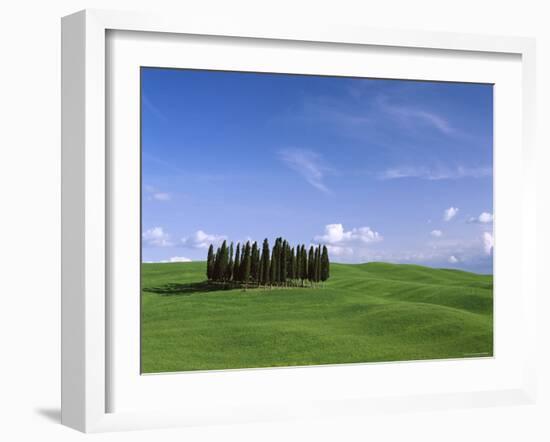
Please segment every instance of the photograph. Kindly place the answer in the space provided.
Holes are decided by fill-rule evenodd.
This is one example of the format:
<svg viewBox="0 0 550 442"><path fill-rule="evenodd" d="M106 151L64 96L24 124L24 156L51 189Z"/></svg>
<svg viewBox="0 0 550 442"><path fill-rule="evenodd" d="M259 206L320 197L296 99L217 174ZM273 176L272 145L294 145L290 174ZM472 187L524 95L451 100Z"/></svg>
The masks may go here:
<svg viewBox="0 0 550 442"><path fill-rule="evenodd" d="M175 372L458 359L493 357L493 93L493 84L301 74L140 67L141 236L140 361L142 374Z"/></svg>

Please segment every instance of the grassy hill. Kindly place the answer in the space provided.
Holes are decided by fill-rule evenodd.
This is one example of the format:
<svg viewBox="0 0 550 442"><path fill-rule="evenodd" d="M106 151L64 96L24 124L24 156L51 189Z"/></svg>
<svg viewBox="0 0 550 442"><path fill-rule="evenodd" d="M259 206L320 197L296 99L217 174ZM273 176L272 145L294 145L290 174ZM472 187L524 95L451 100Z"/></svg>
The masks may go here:
<svg viewBox="0 0 550 442"><path fill-rule="evenodd" d="M492 277L454 270L434 269L420 266L373 263L353 265L331 264L331 277L323 288L224 290L204 283L205 262L142 264L142 371L146 373L156 372L385 361L454 358L493 355L493 302Z"/></svg>

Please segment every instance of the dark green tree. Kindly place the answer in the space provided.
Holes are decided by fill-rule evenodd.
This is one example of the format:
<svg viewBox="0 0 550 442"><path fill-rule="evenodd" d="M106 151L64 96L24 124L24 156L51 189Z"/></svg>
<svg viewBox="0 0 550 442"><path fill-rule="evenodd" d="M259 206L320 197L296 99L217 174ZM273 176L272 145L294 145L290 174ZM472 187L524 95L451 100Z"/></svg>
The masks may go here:
<svg viewBox="0 0 550 442"><path fill-rule="evenodd" d="M240 245L238 242L237 244L234 261L233 270L233 280L238 282L239 281L240 281Z"/></svg>
<svg viewBox="0 0 550 442"><path fill-rule="evenodd" d="M279 284L278 283L277 275L278 273L278 255L277 257L278 250L277 245L278 247L278 240L276 240L271 252L270 273L270 278L269 278L271 286Z"/></svg>
<svg viewBox="0 0 550 442"><path fill-rule="evenodd" d="M280 277L279 281L283 287L286 285L287 275L287 244L286 240L283 240L281 244L280 253L280 269L279 273Z"/></svg>
<svg viewBox="0 0 550 442"><path fill-rule="evenodd" d="M309 275L308 268L308 258L307 253L305 247L305 245L301 245L301 258L302 262L301 267L301 274L302 286L304 286L304 281L308 279L308 273Z"/></svg>
<svg viewBox="0 0 550 442"><path fill-rule="evenodd" d="M244 283L244 288L246 291L249 281L250 277L251 265L251 249L250 244L251 243L247 242L244 248L244 252L241 264L241 276Z"/></svg>
<svg viewBox="0 0 550 442"><path fill-rule="evenodd" d="M270 282L270 251L269 244L267 238L265 238L262 246L261 265L261 284L266 285Z"/></svg>
<svg viewBox="0 0 550 442"><path fill-rule="evenodd" d="M220 252L221 253L219 269L220 280L225 281L226 279L227 270L228 262L228 255L229 255L228 251L227 242L224 240L221 247Z"/></svg>
<svg viewBox="0 0 550 442"><path fill-rule="evenodd" d="M218 247L214 256L214 261L213 278L211 278L215 281L219 281L221 279L220 274L221 276L220 269L221 251L222 250Z"/></svg>
<svg viewBox="0 0 550 442"><path fill-rule="evenodd" d="M301 268L302 264L301 259L301 246L297 244L296 249L295 269L295 277L297 281L301 279Z"/></svg>
<svg viewBox="0 0 550 442"><path fill-rule="evenodd" d="M330 265L327 247L324 245L322 250L321 261L321 278L320 276L321 281L325 282L330 276Z"/></svg>
<svg viewBox="0 0 550 442"><path fill-rule="evenodd" d="M281 261L282 253L282 238L279 237L276 241L276 257L277 255L276 264L277 264L275 281L277 285L280 285L281 281L281 269L282 265Z"/></svg>
<svg viewBox="0 0 550 442"><path fill-rule="evenodd" d="M232 277L234 261L233 263L233 242L231 242L230 245L228 252L228 262L225 273L225 280L227 281L231 281Z"/></svg>
<svg viewBox="0 0 550 442"><path fill-rule="evenodd" d="M314 281L315 273L315 255L314 248L315 247L311 246L310 247L308 255L308 279L311 283L312 282Z"/></svg>
<svg viewBox="0 0 550 442"><path fill-rule="evenodd" d="M258 246L256 241L252 244L251 253L251 264L250 277L252 281L256 284L259 282L259 269L260 265L259 252Z"/></svg>
<svg viewBox="0 0 550 442"><path fill-rule="evenodd" d="M296 267L296 262L295 251L294 247L293 247L289 249L288 258L289 256L288 265L288 271L287 275L288 279L291 281L291 284L294 284Z"/></svg>
<svg viewBox="0 0 550 442"><path fill-rule="evenodd" d="M212 280L213 276L214 266L214 256L213 245L211 244L208 249L207 262L207 278L208 280Z"/></svg>
<svg viewBox="0 0 550 442"><path fill-rule="evenodd" d="M321 277L321 249L320 245L316 248L315 253L315 282L319 282Z"/></svg>

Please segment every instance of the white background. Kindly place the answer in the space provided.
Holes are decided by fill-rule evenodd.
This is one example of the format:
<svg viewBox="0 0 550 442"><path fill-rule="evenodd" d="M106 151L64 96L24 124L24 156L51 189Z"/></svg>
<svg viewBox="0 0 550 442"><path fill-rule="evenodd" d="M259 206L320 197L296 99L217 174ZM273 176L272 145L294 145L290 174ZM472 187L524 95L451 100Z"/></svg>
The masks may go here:
<svg viewBox="0 0 550 442"><path fill-rule="evenodd" d="M540 397L537 406L503 407L482 409L371 415L367 418L350 417L324 421L308 421L227 426L178 430L162 430L85 436L59 425L60 277L60 98L60 16L88 7L161 11L166 8L173 13L228 16L235 15L254 20L343 23L382 27L534 36L538 38L539 118L539 145L549 147L550 137L544 130L550 121L550 89L543 79L550 79L550 13L544 10L544 1L505 2L464 0L460 2L389 0L383 2L345 1L334 2L283 0L263 2L238 0L217 2L206 0L192 2L75 0L45 2L22 0L4 3L0 9L0 185L2 203L0 257L0 438L7 440L79 440L89 437L99 440L196 440L200 441L295 440L447 440L546 441L550 439L550 319L550 302L546 296L540 300L540 371L546 375L540 379ZM539 281L550 298L549 283L541 278L550 262L545 256L549 240L545 226L550 226L549 197L546 189L546 197L540 194L539 233ZM550 163L549 148L538 159L540 187L550 188L546 169Z"/></svg>

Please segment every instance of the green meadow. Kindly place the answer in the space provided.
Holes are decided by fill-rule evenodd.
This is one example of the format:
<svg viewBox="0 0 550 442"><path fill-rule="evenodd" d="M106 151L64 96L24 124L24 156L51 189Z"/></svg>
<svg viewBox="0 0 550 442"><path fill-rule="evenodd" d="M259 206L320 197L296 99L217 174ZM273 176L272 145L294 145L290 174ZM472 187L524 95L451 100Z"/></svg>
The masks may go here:
<svg viewBox="0 0 550 442"><path fill-rule="evenodd" d="M309 365L493 356L493 279L491 275L480 275L456 270L436 269L414 265L374 263L348 265L332 263L330 279L321 286L314 288L274 288L224 289L223 285L205 282L205 262L142 264L141 333L142 373L178 371Z"/></svg>

